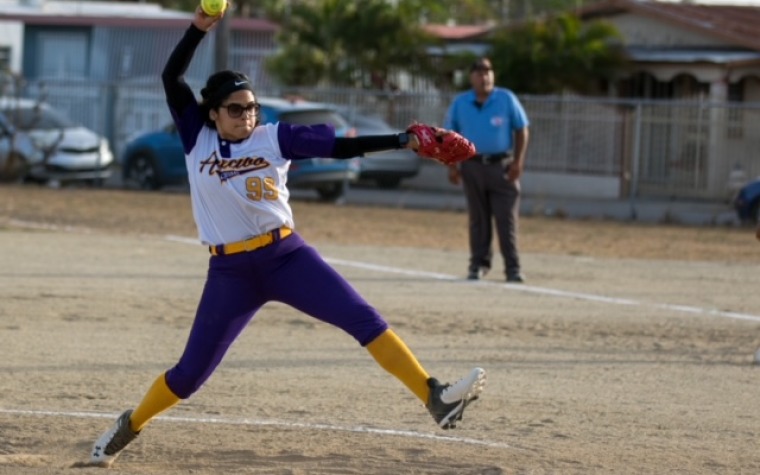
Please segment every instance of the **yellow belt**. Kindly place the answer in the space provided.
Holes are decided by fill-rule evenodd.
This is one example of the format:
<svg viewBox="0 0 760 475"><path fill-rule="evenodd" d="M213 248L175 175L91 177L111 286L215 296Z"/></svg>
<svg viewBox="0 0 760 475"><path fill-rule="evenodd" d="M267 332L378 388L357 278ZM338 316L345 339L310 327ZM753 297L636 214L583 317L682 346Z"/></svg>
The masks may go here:
<svg viewBox="0 0 760 475"><path fill-rule="evenodd" d="M241 241L213 246L209 246L210 253L215 256L228 255L252 251L264 247L291 235L293 231L288 227L284 226L269 232Z"/></svg>

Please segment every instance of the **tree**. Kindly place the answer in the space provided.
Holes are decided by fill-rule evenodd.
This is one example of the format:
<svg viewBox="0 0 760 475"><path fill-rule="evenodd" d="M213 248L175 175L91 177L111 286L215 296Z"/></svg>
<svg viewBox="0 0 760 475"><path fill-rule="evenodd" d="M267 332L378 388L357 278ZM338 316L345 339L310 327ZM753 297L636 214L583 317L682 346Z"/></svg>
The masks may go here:
<svg viewBox="0 0 760 475"><path fill-rule="evenodd" d="M278 39L281 49L279 53L268 61L267 66L271 73L286 85L314 85L324 82L333 85L382 89L390 86L389 81L390 72L397 69L404 69L420 75L431 75L426 49L434 40L428 36L398 8L383 0L319 0L312 3L300 3L292 7L286 16L282 17L282 29Z"/></svg>
<svg viewBox="0 0 760 475"><path fill-rule="evenodd" d="M497 83L521 93L558 93L570 90L581 93L598 92L601 81L612 81L627 64L621 45L619 32L613 25L600 21L584 25L579 18L571 14L564 14L547 20L530 21L516 28L503 29L494 34L490 55L497 73Z"/></svg>

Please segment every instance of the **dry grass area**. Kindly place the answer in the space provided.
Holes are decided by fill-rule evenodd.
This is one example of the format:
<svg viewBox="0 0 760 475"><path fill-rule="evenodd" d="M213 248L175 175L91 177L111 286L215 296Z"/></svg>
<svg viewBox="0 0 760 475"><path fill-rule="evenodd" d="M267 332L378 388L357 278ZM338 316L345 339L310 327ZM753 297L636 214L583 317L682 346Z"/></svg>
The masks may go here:
<svg viewBox="0 0 760 475"><path fill-rule="evenodd" d="M525 216L521 219L520 244L522 252L602 257L743 262L760 259L760 248L751 229L728 227L701 227L550 218ZM194 236L195 232L188 194L181 192L146 192L121 190L69 188L55 189L34 186L0 185L0 225L15 220L138 234L170 234ZM466 216L463 212L398 209L348 205L342 206L306 201L292 201L298 231L307 239L314 242L405 247L450 250L467 250Z"/></svg>

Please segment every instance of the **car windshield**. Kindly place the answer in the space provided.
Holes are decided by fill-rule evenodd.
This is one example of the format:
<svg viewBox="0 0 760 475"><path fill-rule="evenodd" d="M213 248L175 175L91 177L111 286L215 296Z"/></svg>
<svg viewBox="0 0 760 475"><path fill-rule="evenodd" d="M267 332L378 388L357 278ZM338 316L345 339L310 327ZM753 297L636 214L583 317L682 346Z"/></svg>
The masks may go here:
<svg viewBox="0 0 760 475"><path fill-rule="evenodd" d="M22 130L51 130L72 127L73 123L64 116L49 108L45 107L16 107L14 108L4 109L2 112L8 119L12 123L18 128Z"/></svg>
<svg viewBox="0 0 760 475"><path fill-rule="evenodd" d="M329 124L333 126L336 130L343 129L350 127L346 120L336 112L328 110L301 110L299 111L292 111L282 112L279 117L280 121L292 124L303 125Z"/></svg>

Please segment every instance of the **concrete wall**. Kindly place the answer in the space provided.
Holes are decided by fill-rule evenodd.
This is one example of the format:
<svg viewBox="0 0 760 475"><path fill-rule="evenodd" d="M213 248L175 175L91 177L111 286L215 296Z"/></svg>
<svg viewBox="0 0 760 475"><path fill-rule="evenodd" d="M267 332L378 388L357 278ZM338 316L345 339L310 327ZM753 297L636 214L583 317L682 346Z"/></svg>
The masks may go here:
<svg viewBox="0 0 760 475"><path fill-rule="evenodd" d="M10 65L11 73L20 74L21 72L23 52L23 23L12 21L0 21L0 46L6 47L10 47L11 52Z"/></svg>
<svg viewBox="0 0 760 475"><path fill-rule="evenodd" d="M613 200L621 198L621 180L617 177L612 177L528 171L524 173L521 183L524 196L539 197L560 197L574 199L588 199ZM461 186L450 185L447 178L447 171L445 167L429 160L424 160L419 175L403 182L404 186L425 191L461 192Z"/></svg>
<svg viewBox="0 0 760 475"><path fill-rule="evenodd" d="M621 197L621 180L617 177L537 172L526 171L521 181L522 193L536 197L541 196L592 199L616 199Z"/></svg>

